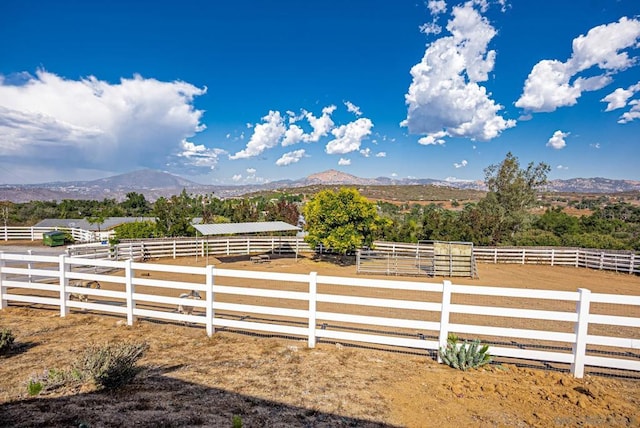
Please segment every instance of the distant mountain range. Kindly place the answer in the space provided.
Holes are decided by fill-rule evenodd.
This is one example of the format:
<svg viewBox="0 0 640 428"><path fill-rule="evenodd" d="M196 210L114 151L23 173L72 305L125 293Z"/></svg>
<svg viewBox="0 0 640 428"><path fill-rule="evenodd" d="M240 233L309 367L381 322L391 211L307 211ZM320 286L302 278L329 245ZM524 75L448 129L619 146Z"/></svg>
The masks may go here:
<svg viewBox="0 0 640 428"><path fill-rule="evenodd" d="M143 193L148 200L153 201L162 196L167 197L179 193L185 188L189 193L204 194L213 193L219 197L233 197L264 190L289 189L308 186L327 185L381 186L394 185L429 185L462 189L487 190L483 181L454 181L431 179L397 179L385 177L371 178L363 178L334 170L320 172L298 180L282 180L263 184L224 186L199 184L175 175L155 170L139 170L133 172L91 181L61 182L26 185L0 185L0 201L25 202L36 200L86 199L100 200L106 198L121 200L125 199L127 193L132 192ZM640 181L599 178L576 178L565 180L551 180L545 190L563 193L616 193L634 191L640 191Z"/></svg>

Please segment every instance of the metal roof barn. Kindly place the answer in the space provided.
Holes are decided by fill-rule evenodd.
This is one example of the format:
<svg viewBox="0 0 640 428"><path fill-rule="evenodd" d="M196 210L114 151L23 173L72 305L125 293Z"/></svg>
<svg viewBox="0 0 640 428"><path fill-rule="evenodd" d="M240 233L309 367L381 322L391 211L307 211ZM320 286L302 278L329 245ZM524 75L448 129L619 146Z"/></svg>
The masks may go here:
<svg viewBox="0 0 640 428"><path fill-rule="evenodd" d="M274 221L272 222L257 222L235 223L203 224L196 224L192 226L200 233L205 236L210 235L220 235L243 234L271 232L300 231L299 227L280 221Z"/></svg>

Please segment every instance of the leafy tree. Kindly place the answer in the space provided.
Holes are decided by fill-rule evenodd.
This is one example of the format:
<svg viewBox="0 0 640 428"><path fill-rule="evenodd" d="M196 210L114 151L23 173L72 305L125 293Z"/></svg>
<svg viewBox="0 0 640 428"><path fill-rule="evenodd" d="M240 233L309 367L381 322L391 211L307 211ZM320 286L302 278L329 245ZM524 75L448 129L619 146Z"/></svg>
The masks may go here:
<svg viewBox="0 0 640 428"><path fill-rule="evenodd" d="M151 221L140 221L142 222L124 223L114 228L116 239L120 240L123 239L139 239L155 237L157 235L156 224Z"/></svg>
<svg viewBox="0 0 640 428"><path fill-rule="evenodd" d="M156 218L157 231L163 236L194 236L195 230L191 224L193 219L194 199L189 196L184 189L179 196L174 195L169 199L162 197L156 200L152 213Z"/></svg>
<svg viewBox="0 0 640 428"><path fill-rule="evenodd" d="M125 211L127 216L143 216L148 215L151 211L151 205L146 199L144 195L136 192L128 192L126 195L126 199L120 205Z"/></svg>
<svg viewBox="0 0 640 428"><path fill-rule="evenodd" d="M492 206L494 212L499 215L497 227L494 232L493 243L498 243L504 237L511 237L517 232L524 230L530 221L528 210L536 203L536 190L547 182L547 177L550 167L543 162L536 165L532 162L528 164L527 169L521 169L518 159L510 151L500 164L491 165L485 169L485 181L489 191L486 197L486 203Z"/></svg>
<svg viewBox="0 0 640 428"><path fill-rule="evenodd" d="M371 203L356 190L348 188L342 188L337 192L327 190L319 192L304 206L304 214L307 225L308 234L306 239L313 248L320 244L341 254L345 254L365 245L372 245L374 233L385 221L378 216L375 204Z"/></svg>
<svg viewBox="0 0 640 428"><path fill-rule="evenodd" d="M557 236L561 237L566 234L574 234L580 232L580 223L578 218L569 215L563 212L561 207L557 207L548 210L535 221L535 226L542 230L551 232Z"/></svg>

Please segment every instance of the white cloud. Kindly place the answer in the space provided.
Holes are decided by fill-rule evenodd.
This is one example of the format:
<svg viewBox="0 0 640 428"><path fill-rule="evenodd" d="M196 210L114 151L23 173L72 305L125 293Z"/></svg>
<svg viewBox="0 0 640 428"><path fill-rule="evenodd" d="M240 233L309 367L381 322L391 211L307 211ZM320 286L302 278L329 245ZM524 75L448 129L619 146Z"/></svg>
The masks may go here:
<svg viewBox="0 0 640 428"><path fill-rule="evenodd" d="M425 23L419 26L419 30L420 32L428 35L432 34L436 35L441 33L442 31L442 27L436 23L435 22L431 22L429 23Z"/></svg>
<svg viewBox="0 0 640 428"><path fill-rule="evenodd" d="M300 149L302 150L298 150L283 154L276 162L276 166L286 166L299 161L303 158L305 154L305 149Z"/></svg>
<svg viewBox="0 0 640 428"><path fill-rule="evenodd" d="M566 145L565 138L571 133L566 133L559 130L556 130L553 135L548 141L546 145L548 147L550 147L557 150L564 148Z"/></svg>
<svg viewBox="0 0 640 428"><path fill-rule="evenodd" d="M371 152L370 148L364 148L366 149L362 149L359 151L361 155L368 158L371 154Z"/></svg>
<svg viewBox="0 0 640 428"><path fill-rule="evenodd" d="M243 179L241 178L244 177L240 174L235 174L237 175L233 175L232 180L235 182L237 182Z"/></svg>
<svg viewBox="0 0 640 428"><path fill-rule="evenodd" d="M355 121L335 128L331 132L335 138L335 139L327 143L325 150L327 154L343 154L352 152L359 149L363 139L370 135L373 124L369 118L360 118Z"/></svg>
<svg viewBox="0 0 640 428"><path fill-rule="evenodd" d="M375 156L375 157L382 158L386 157L387 155L387 153L383 151L382 152L378 152Z"/></svg>
<svg viewBox="0 0 640 428"><path fill-rule="evenodd" d="M246 170L247 174L251 175L255 175L257 171L255 168L247 168Z"/></svg>
<svg viewBox="0 0 640 428"><path fill-rule="evenodd" d="M463 160L459 163L454 163L454 167L457 169L462 168L467 166L468 162L467 160Z"/></svg>
<svg viewBox="0 0 640 428"><path fill-rule="evenodd" d="M445 13L447 9L446 2L442 0L430 0L426 3L432 17L433 17L432 22L423 24L419 26L420 32L428 35L431 34L438 34L442 32L442 27L436 23L438 22L439 15Z"/></svg>
<svg viewBox="0 0 640 428"><path fill-rule="evenodd" d="M626 89L618 88L600 100L608 103L606 111L610 111L630 106L631 108L620 116L618 123L624 124L634 120L640 118L640 107L637 100L628 100L640 91L640 81L634 85L630 86Z"/></svg>
<svg viewBox="0 0 640 428"><path fill-rule="evenodd" d="M351 160L349 159L344 158L340 158L339 162L338 160L338 165L342 166L346 166L351 165Z"/></svg>
<svg viewBox="0 0 640 428"><path fill-rule="evenodd" d="M570 168L567 166L561 165L557 165L557 167L555 168L562 170L567 170Z"/></svg>
<svg viewBox="0 0 640 428"><path fill-rule="evenodd" d="M618 121L618 123L624 124L640 118L640 100L632 100L629 104L631 107L631 109L623 114Z"/></svg>
<svg viewBox="0 0 640 428"><path fill-rule="evenodd" d="M407 118L400 124L407 127L411 134L426 135L426 139L421 139L420 144L440 144L438 134L443 132L452 137L463 137L482 140L489 140L498 136L503 130L515 126L515 120L506 120L497 113L503 108L491 99L485 88L477 83L488 80L488 73L494 69L495 51L488 49L488 45L496 32L489 22L474 9L472 3L468 2L463 6L454 7L447 29L452 35L440 38L429 45L421 62L412 67L411 72L413 79L405 98L408 109Z"/></svg>
<svg viewBox="0 0 640 428"><path fill-rule="evenodd" d="M348 111L355 114L357 116L361 116L362 114L360 108L349 101L345 101L344 103L347 108Z"/></svg>
<svg viewBox="0 0 640 428"><path fill-rule="evenodd" d="M593 143L589 145L591 146L590 147L597 149L600 149L601 146L600 143Z"/></svg>
<svg viewBox="0 0 640 428"><path fill-rule="evenodd" d="M304 112L305 116L312 128L312 132L304 138L306 142L317 142L322 137L327 135L334 126L334 123L331 118L331 114L336 110L336 105L331 105L323 108L321 117L317 117L309 112Z"/></svg>
<svg viewBox="0 0 640 428"><path fill-rule="evenodd" d="M440 145L445 144L445 140L442 138L448 136L447 132L443 131L439 131L437 132L431 133L426 136L419 139L417 143L424 145Z"/></svg>
<svg viewBox="0 0 640 428"><path fill-rule="evenodd" d="M178 154L178 156L186 159L188 164L197 167L206 167L213 170L217 164L220 155L227 154L225 150L215 148L211 149L207 148L203 145L196 145L193 143L186 140L181 141L181 147L182 151Z"/></svg>
<svg viewBox="0 0 640 428"><path fill-rule="evenodd" d="M230 159L237 159L253 157L258 155L267 149L277 146L285 133L286 129L281 115L279 111L269 111L269 114L262 118L263 123L255 125L253 133L248 142L245 149L240 151L233 155L229 156Z"/></svg>
<svg viewBox="0 0 640 428"><path fill-rule="evenodd" d="M534 66L527 79L521 97L516 101L515 105L526 110L536 112L551 112L559 107L575 105L584 91L594 91L602 88L612 81L612 75L633 65L635 61L630 58L626 49L636 47L640 38L640 20L623 17L617 22L598 26L588 31L587 35L581 35L573 40L573 54L566 62L555 60L542 60ZM577 76L582 72L594 68L603 74L588 77Z"/></svg>
<svg viewBox="0 0 640 428"><path fill-rule="evenodd" d="M282 141L282 145L283 147L291 145L296 144L304 140L305 135L303 129L298 126L292 123L285 132L284 137Z"/></svg>
<svg viewBox="0 0 640 428"><path fill-rule="evenodd" d="M0 158L5 162L17 165L37 165L44 177L47 166L64 172L65 177L72 176L75 168L96 169L110 172L127 170L138 167L161 167L180 150L182 141L205 129L200 121L204 112L193 107L194 98L205 93L207 88L199 88L183 81L164 82L135 75L129 79L124 78L113 84L91 76L78 80L70 80L44 70L37 70L35 77L23 72L22 82L18 85L11 84L0 74L0 134L4 137L0 148Z"/></svg>
<svg viewBox="0 0 640 428"><path fill-rule="evenodd" d="M398 174L394 172L392 174L391 172L391 177L396 178L394 177L398 177Z"/></svg>
<svg viewBox="0 0 640 428"><path fill-rule="evenodd" d="M430 11L431 14L435 16L446 12L447 8L446 2L443 0L430 0L427 2L427 6Z"/></svg>

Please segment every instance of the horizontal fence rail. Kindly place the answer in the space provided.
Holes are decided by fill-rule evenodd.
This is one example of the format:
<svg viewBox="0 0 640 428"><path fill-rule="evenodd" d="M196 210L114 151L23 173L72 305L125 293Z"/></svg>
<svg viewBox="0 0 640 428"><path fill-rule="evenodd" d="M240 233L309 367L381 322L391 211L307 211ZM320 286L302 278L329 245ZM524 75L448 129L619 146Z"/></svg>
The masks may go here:
<svg viewBox="0 0 640 428"><path fill-rule="evenodd" d="M314 252L309 244L300 238L288 236L267 236L261 237L187 238L139 240L110 245L106 243L98 243L87 245L74 245L67 248L68 256L98 259L121 260L130 259L137 261L143 261L152 258L204 257L211 256L225 256L259 254L281 254L285 255Z"/></svg>
<svg viewBox="0 0 640 428"><path fill-rule="evenodd" d="M237 255L268 252L283 254L306 253L323 250L310 247L303 238L293 237L245 237L153 239L121 243L112 247L105 242L98 242L94 232L76 228L46 228L5 226L0 228L0 240L42 240L43 233L54 230L68 232L76 242L93 243L89 246L73 245L68 247L68 254L76 257L118 260L128 259L141 260L152 258L221 255ZM543 264L554 266L570 266L635 274L640 274L640 255L632 251L621 251L577 248L547 247L483 247L473 246L473 257L477 263L491 263ZM406 257L415 256L426 258L433 256L433 250L420 244L377 241L372 245L376 252ZM410 266L399 266L398 271L410 270L410 274L423 273L429 269L421 265L417 270ZM373 269L386 273L387 269L379 261Z"/></svg>
<svg viewBox="0 0 640 428"><path fill-rule="evenodd" d="M447 344L449 334L480 339L489 345L492 356L568 365L573 376L582 377L586 368L593 367L640 372L640 296L599 294L581 288L574 292L482 286L456 285L447 280L436 283L327 276L314 273L298 274L220 269L213 266L195 267L142 263L130 259L122 261L22 254L0 253L0 311L12 304L44 305L58 308L63 317L74 311L90 310L124 316L130 326L139 317L189 323L202 326L210 336L218 329L226 329L284 335L306 339L309 347L314 347L318 341L336 341L371 344L424 351L432 355ZM98 288L87 287L89 281L98 281L102 286ZM201 299L189 299L196 291Z"/></svg>
<svg viewBox="0 0 640 428"><path fill-rule="evenodd" d="M67 233L77 242L92 242L97 240L96 234L93 232L78 228L58 227L32 227L10 226L0 226L0 240L8 241L11 240L28 240L32 241L43 240L43 233L54 231L61 231Z"/></svg>
<svg viewBox="0 0 640 428"><path fill-rule="evenodd" d="M476 262L500 264L538 264L554 266L569 266L611 271L634 274L640 274L640 255L632 251L624 251L553 247L481 247L473 246L473 256ZM381 252L406 256L411 255L426 258L433 254L431 248L422 244L400 243L376 241L373 246L377 252Z"/></svg>

